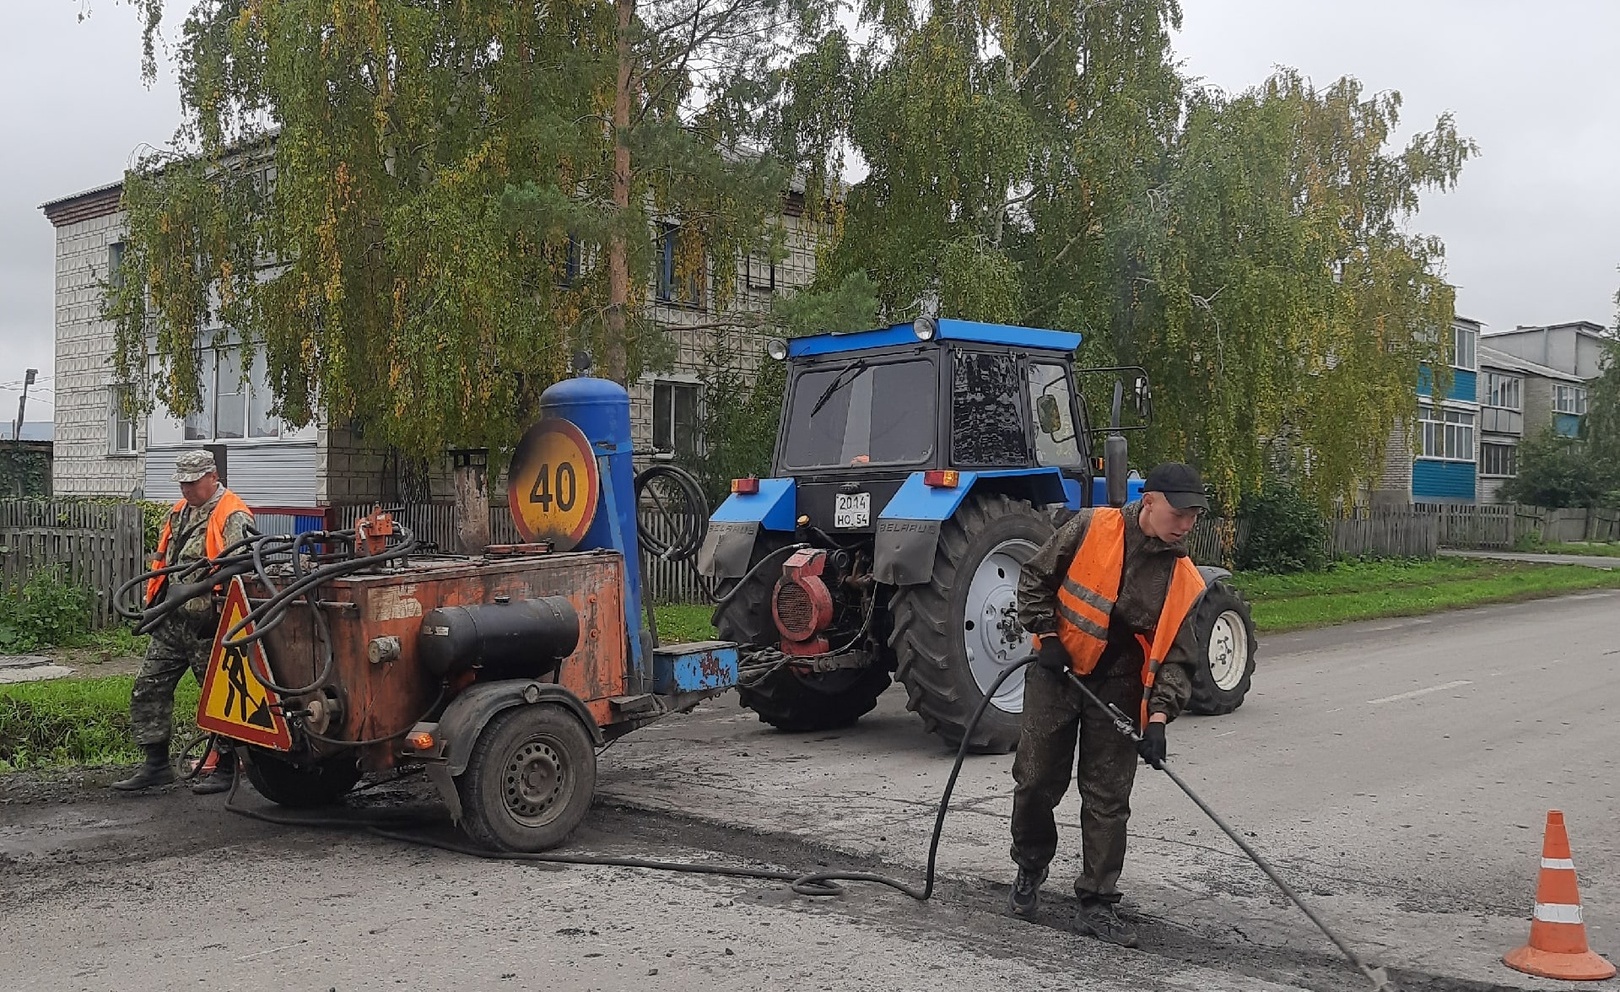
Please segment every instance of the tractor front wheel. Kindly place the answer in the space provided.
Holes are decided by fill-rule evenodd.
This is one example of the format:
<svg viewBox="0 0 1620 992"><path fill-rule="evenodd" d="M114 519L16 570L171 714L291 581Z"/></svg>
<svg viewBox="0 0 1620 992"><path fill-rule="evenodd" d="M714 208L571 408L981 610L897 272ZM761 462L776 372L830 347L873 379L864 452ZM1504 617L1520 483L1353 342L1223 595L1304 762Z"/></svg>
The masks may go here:
<svg viewBox="0 0 1620 992"><path fill-rule="evenodd" d="M897 678L907 687L908 707L921 716L927 729L958 746L966 734L973 753L1008 753L1017 747L1025 681L1021 672L1007 679L969 735L968 724L988 689L1004 670L1033 652L1033 639L1018 622L1016 592L1021 568L1055 532L1050 516L1029 503L998 494L972 495L942 527L929 582L897 589L891 601L893 627L890 642L897 656Z"/></svg>
<svg viewBox="0 0 1620 992"><path fill-rule="evenodd" d="M1223 581L1218 580L1211 584L1198 604L1195 620L1200 653L1193 668L1192 691L1187 707L1189 712L1201 715L1222 715L1232 712L1241 705L1249 689L1255 666L1256 637L1248 605L1234 589Z"/></svg>

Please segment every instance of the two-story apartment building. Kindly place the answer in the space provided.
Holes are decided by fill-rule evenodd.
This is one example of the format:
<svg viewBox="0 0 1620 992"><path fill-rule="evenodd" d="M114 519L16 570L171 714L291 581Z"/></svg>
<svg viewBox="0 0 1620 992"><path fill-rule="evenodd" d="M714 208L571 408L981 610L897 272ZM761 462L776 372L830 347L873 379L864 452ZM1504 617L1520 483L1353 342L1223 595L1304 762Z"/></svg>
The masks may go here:
<svg viewBox="0 0 1620 992"><path fill-rule="evenodd" d="M1524 438L1537 436L1551 425L1557 433L1574 438L1579 432L1579 415L1556 412L1560 406L1584 412L1585 387L1581 379L1573 374L1502 352L1482 343L1479 349L1480 440L1479 444L1477 502L1497 502L1501 487L1518 473L1518 449ZM1494 337L1488 334L1483 341L1493 341Z"/></svg>
<svg viewBox="0 0 1620 992"><path fill-rule="evenodd" d="M214 450L230 486L254 507L309 508L392 497L397 485L398 461L343 425L319 423L296 429L276 419L262 359L243 369L241 349L232 345L204 352L203 411L180 419L159 408L146 417L127 417L113 373L114 328L102 315L103 283L117 278L123 251L125 223L120 204L121 182L48 202L42 209L55 228L56 450L54 488L60 495L138 495L157 500L178 499L178 487L170 480L173 458L181 451L202 446ZM633 438L638 450L687 451L700 444L701 376L711 355L723 355L729 367L752 376L763 357L763 340L755 334L727 332L710 308L709 277L694 283L674 278L678 230L660 231L653 280L652 319L670 336L675 358L669 369L650 372L631 385ZM735 311L764 311L774 296L808 284L814 275L817 228L804 214L801 193L785 195L781 220L787 234L785 258L739 258ZM431 473L434 496L449 496L444 473Z"/></svg>
<svg viewBox="0 0 1620 992"><path fill-rule="evenodd" d="M1416 422L1398 425L1390 437L1383 472L1369 495L1374 505L1401 505L1417 502L1472 502L1476 496L1478 473L1478 434L1480 407L1478 400L1478 346L1482 323L1461 316L1454 318L1450 330L1452 338L1450 383L1442 395L1436 395L1435 378L1429 367L1421 368L1417 388L1419 400Z"/></svg>

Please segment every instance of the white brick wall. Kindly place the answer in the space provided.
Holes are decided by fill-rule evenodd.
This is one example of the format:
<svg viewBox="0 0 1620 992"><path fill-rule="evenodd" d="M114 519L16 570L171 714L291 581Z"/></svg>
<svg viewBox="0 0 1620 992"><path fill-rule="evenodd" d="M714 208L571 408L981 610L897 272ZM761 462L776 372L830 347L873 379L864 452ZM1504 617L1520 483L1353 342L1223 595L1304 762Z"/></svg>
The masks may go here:
<svg viewBox="0 0 1620 992"><path fill-rule="evenodd" d="M63 495L128 495L143 484L143 461L140 455L110 455L114 335L113 324L100 318L103 293L98 283L107 276L110 245L123 239L123 215L113 214L63 226L56 231L55 320L55 422L53 492ZM145 448L143 425L137 449Z"/></svg>

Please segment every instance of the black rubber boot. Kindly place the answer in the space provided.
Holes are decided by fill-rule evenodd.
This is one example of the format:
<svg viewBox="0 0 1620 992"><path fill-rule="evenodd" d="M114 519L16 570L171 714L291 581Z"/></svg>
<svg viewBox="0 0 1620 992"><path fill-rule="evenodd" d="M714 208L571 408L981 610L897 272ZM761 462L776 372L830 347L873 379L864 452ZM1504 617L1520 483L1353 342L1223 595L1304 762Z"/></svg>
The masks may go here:
<svg viewBox="0 0 1620 992"><path fill-rule="evenodd" d="M131 777L111 784L112 789L129 792L139 791L155 786L165 785L173 782L175 777L169 758L169 741L153 744L143 745L146 755L146 761Z"/></svg>
<svg viewBox="0 0 1620 992"><path fill-rule="evenodd" d="M1084 929L1100 939L1123 947L1134 948L1139 945L1139 938L1134 926L1119 916L1114 904L1097 900L1082 900L1079 909L1079 922Z"/></svg>
<svg viewBox="0 0 1620 992"><path fill-rule="evenodd" d="M1039 889L1048 876L1047 868L1036 871L1020 868L1013 884L1009 902L1009 911L1015 916L1032 921L1038 913Z"/></svg>
<svg viewBox="0 0 1620 992"><path fill-rule="evenodd" d="M207 774L194 781L191 786L191 792L200 795L216 794L227 791L231 786L236 766L235 749L225 748L218 751L215 767Z"/></svg>

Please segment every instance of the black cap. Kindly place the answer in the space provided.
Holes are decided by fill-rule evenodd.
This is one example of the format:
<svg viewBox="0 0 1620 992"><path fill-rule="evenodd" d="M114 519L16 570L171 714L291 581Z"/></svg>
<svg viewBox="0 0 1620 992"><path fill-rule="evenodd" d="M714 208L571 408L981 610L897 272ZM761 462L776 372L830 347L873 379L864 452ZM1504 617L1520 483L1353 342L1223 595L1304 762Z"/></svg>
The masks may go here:
<svg viewBox="0 0 1620 992"><path fill-rule="evenodd" d="M1183 510L1194 508L1208 509L1209 506L1202 481L1197 471L1190 466L1182 463L1171 462L1158 465L1149 472L1144 484L1144 492L1160 492L1175 508Z"/></svg>

